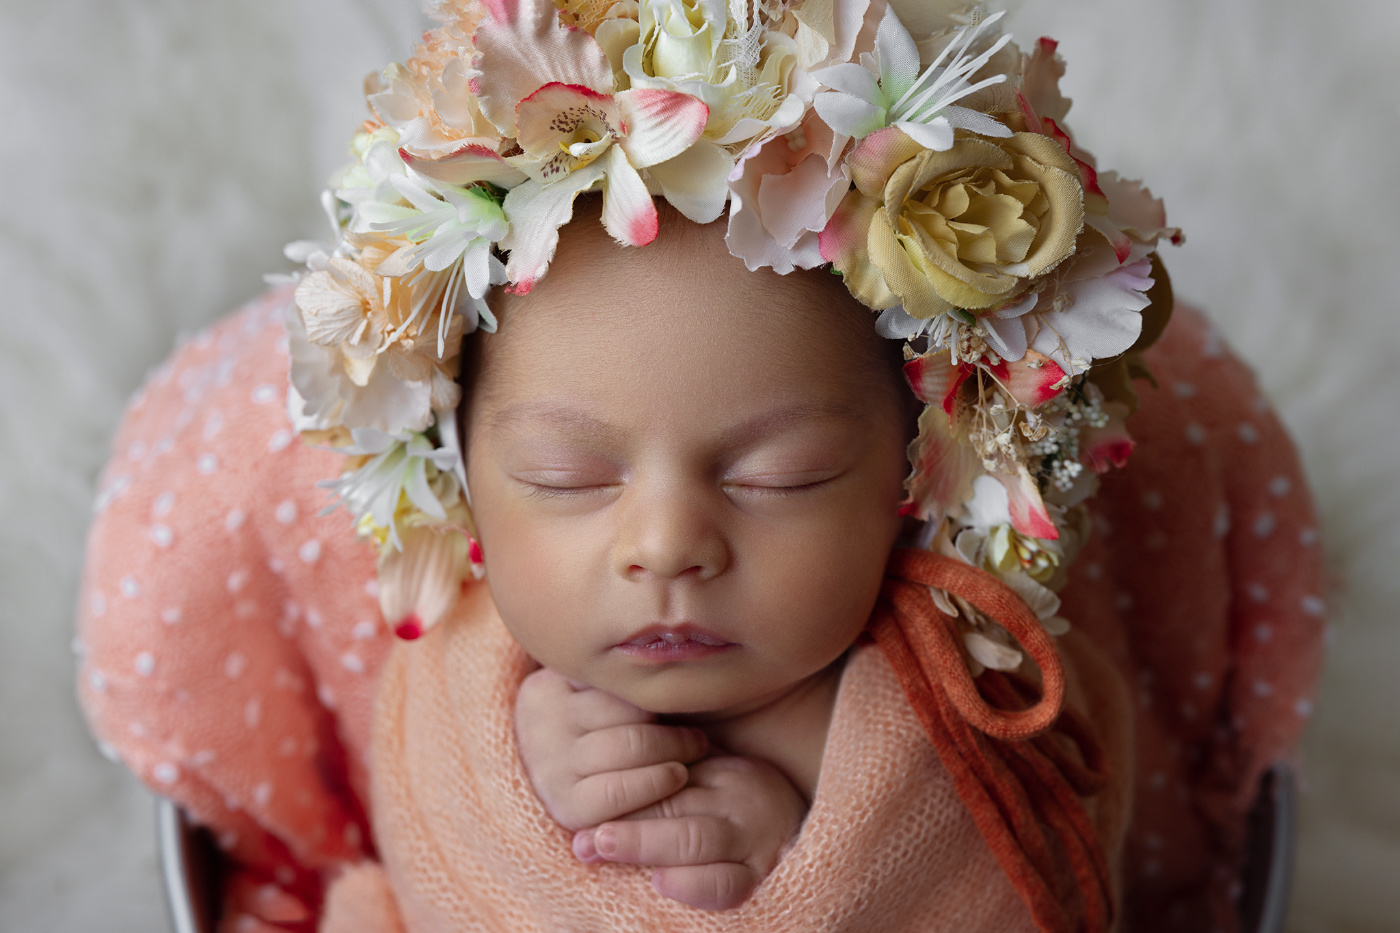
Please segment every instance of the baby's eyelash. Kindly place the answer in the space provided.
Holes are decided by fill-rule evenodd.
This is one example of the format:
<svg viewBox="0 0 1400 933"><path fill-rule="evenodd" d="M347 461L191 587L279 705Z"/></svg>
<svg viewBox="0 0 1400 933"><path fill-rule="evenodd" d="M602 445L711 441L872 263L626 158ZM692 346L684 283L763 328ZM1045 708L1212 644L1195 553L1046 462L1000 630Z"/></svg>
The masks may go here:
<svg viewBox="0 0 1400 933"><path fill-rule="evenodd" d="M545 499L568 498L596 492L605 487L595 486L563 487L559 486L553 486L531 483L526 483L527 488L526 497L530 499Z"/></svg>
<svg viewBox="0 0 1400 933"><path fill-rule="evenodd" d="M785 498L800 495L814 490L831 482L830 478L802 484L785 486L768 486L735 484L746 492L751 492L764 497Z"/></svg>

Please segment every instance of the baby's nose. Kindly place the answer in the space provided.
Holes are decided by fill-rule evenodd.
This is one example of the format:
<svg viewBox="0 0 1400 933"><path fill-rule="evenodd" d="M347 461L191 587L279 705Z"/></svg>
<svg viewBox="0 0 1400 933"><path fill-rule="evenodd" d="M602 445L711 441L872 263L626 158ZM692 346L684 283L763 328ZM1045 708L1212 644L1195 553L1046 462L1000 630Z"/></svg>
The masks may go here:
<svg viewBox="0 0 1400 933"><path fill-rule="evenodd" d="M718 505L698 491L658 490L650 493L640 492L622 509L614 552L614 570L628 579L650 577L668 580L690 576L699 581L710 580L724 572L731 559L730 548L718 512Z"/></svg>

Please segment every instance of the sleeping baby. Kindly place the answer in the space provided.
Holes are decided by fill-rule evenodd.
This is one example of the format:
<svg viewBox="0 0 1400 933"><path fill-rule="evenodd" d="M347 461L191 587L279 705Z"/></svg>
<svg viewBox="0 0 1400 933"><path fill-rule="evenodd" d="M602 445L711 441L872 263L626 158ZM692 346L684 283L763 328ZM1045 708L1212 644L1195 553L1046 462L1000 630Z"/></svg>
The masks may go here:
<svg viewBox="0 0 1400 933"><path fill-rule="evenodd" d="M222 931L1097 931L1234 928L1247 813L1263 770L1291 753L1317 666L1319 563L1306 490L1287 440L1248 376L1194 311L1177 310L1156 247L1180 238L1147 188L1099 168L1068 132L1055 43L1019 50L982 9L959 0L793 0L745 5L675 0L439 0L415 56L366 80L370 114L325 199L336 242L289 247L306 271L182 349L134 401L103 484L83 595L81 696L95 732L136 773L216 834ZM1242 539L1230 517L1257 512L1266 487L1291 498L1268 542ZM1267 619L1271 639L1243 639Z"/></svg>

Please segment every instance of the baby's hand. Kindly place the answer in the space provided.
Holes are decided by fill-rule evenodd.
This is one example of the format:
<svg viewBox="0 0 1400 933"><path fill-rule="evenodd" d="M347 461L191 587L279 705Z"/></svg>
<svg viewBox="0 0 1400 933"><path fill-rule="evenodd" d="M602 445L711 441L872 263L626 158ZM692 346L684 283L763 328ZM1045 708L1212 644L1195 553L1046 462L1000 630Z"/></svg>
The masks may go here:
<svg viewBox="0 0 1400 933"><path fill-rule="evenodd" d="M770 763L753 758L715 757L690 767L690 784L685 789L624 819L579 832L574 839L574 852L585 861L605 860L659 866L653 874L653 885L660 894L700 909L725 910L740 906L777 863L782 850L797 833L808 806L791 782Z"/></svg>
<svg viewBox="0 0 1400 933"><path fill-rule="evenodd" d="M686 764L702 757L709 747L704 733L697 729L656 724L655 716L601 690L575 687L560 674L544 667L524 678L516 701L515 724L521 758L535 790L551 816L568 829L579 830L613 820L665 799L685 787L689 776Z"/></svg>

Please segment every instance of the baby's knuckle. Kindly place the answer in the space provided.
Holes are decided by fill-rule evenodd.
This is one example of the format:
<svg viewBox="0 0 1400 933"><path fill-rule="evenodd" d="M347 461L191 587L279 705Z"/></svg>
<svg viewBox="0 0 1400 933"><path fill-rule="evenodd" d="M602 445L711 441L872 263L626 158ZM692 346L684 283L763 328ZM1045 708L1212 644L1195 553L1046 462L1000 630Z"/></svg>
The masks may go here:
<svg viewBox="0 0 1400 933"><path fill-rule="evenodd" d="M678 858L690 864L698 864L704 861L707 847L706 828L699 820L691 817L679 819L676 823L676 845Z"/></svg>

